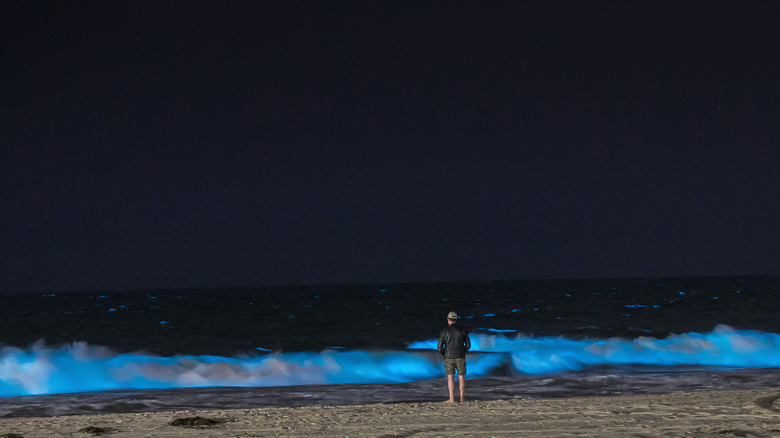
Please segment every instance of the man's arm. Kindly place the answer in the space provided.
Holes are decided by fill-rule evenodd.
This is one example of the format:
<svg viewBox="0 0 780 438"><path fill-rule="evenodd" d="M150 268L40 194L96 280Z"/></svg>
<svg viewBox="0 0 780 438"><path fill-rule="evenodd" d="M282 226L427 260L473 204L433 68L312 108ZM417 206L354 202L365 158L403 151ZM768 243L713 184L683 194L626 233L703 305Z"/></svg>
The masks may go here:
<svg viewBox="0 0 780 438"><path fill-rule="evenodd" d="M471 348L471 344L469 336L467 331L464 330L465 340L465 350L467 351Z"/></svg>
<svg viewBox="0 0 780 438"><path fill-rule="evenodd" d="M445 332L441 332L439 336L437 349L440 354L444 355L445 353L444 333Z"/></svg>

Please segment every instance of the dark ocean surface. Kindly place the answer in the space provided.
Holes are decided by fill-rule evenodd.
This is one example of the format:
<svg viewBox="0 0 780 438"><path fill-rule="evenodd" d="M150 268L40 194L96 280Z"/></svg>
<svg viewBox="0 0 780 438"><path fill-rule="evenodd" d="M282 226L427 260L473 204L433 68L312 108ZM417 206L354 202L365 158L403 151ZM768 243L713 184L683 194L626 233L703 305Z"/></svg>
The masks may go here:
<svg viewBox="0 0 780 438"><path fill-rule="evenodd" d="M435 351L436 339L451 309L462 315L458 323L470 330L473 347L468 357L468 399L613 395L696 390L774 387L780 383L780 276L749 277L485 282L279 287L259 288L77 292L47 292L32 294L0 294L0 417L147 411L206 408L232 408L443 400L447 397L441 358Z"/></svg>

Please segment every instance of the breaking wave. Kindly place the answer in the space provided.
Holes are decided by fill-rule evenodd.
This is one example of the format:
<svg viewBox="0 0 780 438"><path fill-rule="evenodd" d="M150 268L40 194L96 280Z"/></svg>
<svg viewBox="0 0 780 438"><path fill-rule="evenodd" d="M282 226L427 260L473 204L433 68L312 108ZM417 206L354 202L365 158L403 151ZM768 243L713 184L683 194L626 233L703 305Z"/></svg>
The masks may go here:
<svg viewBox="0 0 780 438"><path fill-rule="evenodd" d="M404 351L328 350L317 352L271 352L242 357L200 356L185 355L162 357L141 353L118 354L109 349L78 342L60 347L51 347L38 343L27 348L5 347L0 350L0 396L13 396L89 392L126 389L153 389L207 387L260 387L320 384L401 383L442 377L441 358L435 350L437 340L414 342ZM469 377L487 377L547 374L554 375L599 366L654 365L670 367L685 366L772 368L780 366L780 335L747 330L736 330L720 324L712 332L671 335L663 339L644 337L629 340L616 338L575 340L559 337L528 337L521 335L494 334L489 330L479 330L471 335L472 349L468 361Z"/></svg>

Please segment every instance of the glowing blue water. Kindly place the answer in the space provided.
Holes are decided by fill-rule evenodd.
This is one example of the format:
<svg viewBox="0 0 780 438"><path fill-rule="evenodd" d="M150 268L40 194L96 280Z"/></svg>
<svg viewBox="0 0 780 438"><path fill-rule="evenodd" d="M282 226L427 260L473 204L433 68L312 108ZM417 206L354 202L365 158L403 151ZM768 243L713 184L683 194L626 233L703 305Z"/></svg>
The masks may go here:
<svg viewBox="0 0 780 438"><path fill-rule="evenodd" d="M212 387L257 387L314 384L371 383L395 383L417 381L440 377L442 373L441 358L435 351L436 339L414 343L405 351L328 350L320 352L272 353L249 357L185 356L160 357L142 354L117 354L106 348L77 343L62 348L53 348L38 344L26 349L7 347L0 350L0 396L11 396L87 392L123 389L146 389ZM720 325L709 333L688 333L665 338L607 339L572 340L561 337L528 337L520 335L471 334L473 349L468 358L468 370L471 377L554 374L600 365L660 365L671 366L690 365L728 367L780 367L780 334L735 329Z"/></svg>
<svg viewBox="0 0 780 438"><path fill-rule="evenodd" d="M746 330L735 330L720 324L710 333L690 333L671 336L665 339L642 337L632 340L608 339L576 341L558 337L528 338L520 336L512 338L487 335L471 335L472 351L507 353L514 368L518 373L533 374L556 373L567 370L577 370L596 365L693 365L739 367L780 367L780 335ZM436 339L412 344L409 348L436 348Z"/></svg>

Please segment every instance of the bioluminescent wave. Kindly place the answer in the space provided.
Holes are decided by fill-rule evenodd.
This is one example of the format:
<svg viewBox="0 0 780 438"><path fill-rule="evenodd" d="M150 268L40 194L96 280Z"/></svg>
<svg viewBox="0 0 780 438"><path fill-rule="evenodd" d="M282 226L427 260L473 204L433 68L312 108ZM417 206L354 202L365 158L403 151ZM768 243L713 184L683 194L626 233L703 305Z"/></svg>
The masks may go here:
<svg viewBox="0 0 780 438"><path fill-rule="evenodd" d="M0 350L0 396L14 396L130 389L150 389L204 387L245 387L356 383L398 383L442 377L441 358L435 351L436 339L412 344L407 351L326 350L321 352L271 353L247 357L183 356L161 357L142 354L117 354L106 348L77 343L58 349L37 344L27 349L7 347ZM709 333L689 333L660 338L577 340L555 337L532 338L521 336L472 334L473 353L469 357L469 377L531 374L552 374L582 369L597 365L648 365L679 366L688 365L767 368L780 366L780 334L735 330L721 325Z"/></svg>
<svg viewBox="0 0 780 438"><path fill-rule="evenodd" d="M688 333L670 336L664 339L641 337L632 340L614 339L573 340L557 337L532 338L520 336L508 337L474 334L470 335L473 352L491 352L507 354L514 371L525 374L543 374L582 369L593 365L647 365L680 366L686 365L769 368L780 367L780 335L746 330L736 330L724 325L718 325L711 333ZM412 344L409 349L427 349L436 348L436 339Z"/></svg>

